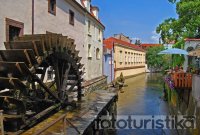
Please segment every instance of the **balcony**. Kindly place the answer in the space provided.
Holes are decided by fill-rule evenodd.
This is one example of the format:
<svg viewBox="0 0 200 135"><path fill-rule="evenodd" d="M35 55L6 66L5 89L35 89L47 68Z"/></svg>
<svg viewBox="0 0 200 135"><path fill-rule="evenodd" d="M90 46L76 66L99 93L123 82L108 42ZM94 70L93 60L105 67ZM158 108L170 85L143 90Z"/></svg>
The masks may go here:
<svg viewBox="0 0 200 135"><path fill-rule="evenodd" d="M171 79L174 85L174 88L177 89L186 89L191 90L192 88L192 74L190 73L178 72L173 73L171 75Z"/></svg>

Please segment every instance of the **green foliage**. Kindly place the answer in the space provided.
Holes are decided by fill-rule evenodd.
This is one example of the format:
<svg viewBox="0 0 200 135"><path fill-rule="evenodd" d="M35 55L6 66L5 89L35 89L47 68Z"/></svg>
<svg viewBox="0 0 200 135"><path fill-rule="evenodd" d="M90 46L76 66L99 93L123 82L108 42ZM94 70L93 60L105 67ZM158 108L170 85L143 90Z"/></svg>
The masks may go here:
<svg viewBox="0 0 200 135"><path fill-rule="evenodd" d="M168 0L168 1L176 4L176 11L178 15L178 19L172 18L167 19L157 27L156 31L161 34L161 38L163 42L164 43L168 43L171 41L178 41L183 39L187 37L194 38L199 38L200 36L200 0L178 0L180 1L174 0Z"/></svg>
<svg viewBox="0 0 200 135"><path fill-rule="evenodd" d="M163 46L161 47L156 47L148 48L146 55L147 63L148 67L152 69L159 70L163 70L167 68L169 68L170 62L171 64L170 60L171 62L170 57L170 55L158 55L159 52L165 49L164 48Z"/></svg>
<svg viewBox="0 0 200 135"><path fill-rule="evenodd" d="M175 56L175 53L172 57L173 61L173 67L175 67L177 65L182 66L185 60L184 55L180 55L176 54ZM174 48L184 49L184 40L182 40L184 39L180 40L173 45Z"/></svg>

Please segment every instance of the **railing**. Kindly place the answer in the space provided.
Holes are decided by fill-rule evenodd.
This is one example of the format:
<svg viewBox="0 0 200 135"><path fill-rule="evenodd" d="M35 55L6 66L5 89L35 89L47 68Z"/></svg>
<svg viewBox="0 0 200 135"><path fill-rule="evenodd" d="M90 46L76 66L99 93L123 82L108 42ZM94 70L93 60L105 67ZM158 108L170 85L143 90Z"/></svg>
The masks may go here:
<svg viewBox="0 0 200 135"><path fill-rule="evenodd" d="M42 133L54 125L58 122L62 120L63 120L63 129L64 135L68 134L66 132L66 117L65 119L66 115L67 114L65 114L61 116L57 119L51 123L48 124L44 127L33 134L34 135L38 135Z"/></svg>
<svg viewBox="0 0 200 135"><path fill-rule="evenodd" d="M4 135L4 129L3 118L4 120L3 116L3 112L4 111L0 110L0 125L1 135Z"/></svg>
<svg viewBox="0 0 200 135"><path fill-rule="evenodd" d="M63 120L63 129L64 135L67 135L67 131L66 124L68 123L69 124L76 130L77 134L80 134L80 131L76 128L78 127L76 127L66 118L66 114L64 114L62 115L54 121L48 124L44 127L33 134L34 135L39 135L47 130L51 127L53 126L60 121Z"/></svg>
<svg viewBox="0 0 200 135"><path fill-rule="evenodd" d="M176 72L178 73L173 73L172 76L171 76L174 83L174 87L176 88L180 88L178 89L183 88L192 89L192 74L188 73L182 73Z"/></svg>

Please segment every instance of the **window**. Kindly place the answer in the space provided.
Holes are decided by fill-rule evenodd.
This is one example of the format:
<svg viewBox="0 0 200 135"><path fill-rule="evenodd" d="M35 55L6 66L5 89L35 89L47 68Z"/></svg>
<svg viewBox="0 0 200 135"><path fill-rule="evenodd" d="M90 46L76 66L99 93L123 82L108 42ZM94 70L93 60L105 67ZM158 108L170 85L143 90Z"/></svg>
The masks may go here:
<svg viewBox="0 0 200 135"><path fill-rule="evenodd" d="M127 57L127 55L126 57L127 53L126 51L125 53L125 64L127 64L127 60L128 62Z"/></svg>
<svg viewBox="0 0 200 135"><path fill-rule="evenodd" d="M120 51L119 61L121 65L123 61L123 58L122 51Z"/></svg>
<svg viewBox="0 0 200 135"><path fill-rule="evenodd" d="M10 19L6 18L6 41L13 41L15 37L17 37L23 35L24 25L22 22L20 22Z"/></svg>
<svg viewBox="0 0 200 135"><path fill-rule="evenodd" d="M74 25L74 12L71 10L69 10L69 24Z"/></svg>
<svg viewBox="0 0 200 135"><path fill-rule="evenodd" d="M136 63L136 54L134 52L134 63Z"/></svg>
<svg viewBox="0 0 200 135"><path fill-rule="evenodd" d="M88 21L88 33L91 33L91 23L92 22Z"/></svg>
<svg viewBox="0 0 200 135"><path fill-rule="evenodd" d="M91 44L89 44L88 47L88 58L92 58L91 48Z"/></svg>
<svg viewBox="0 0 200 135"><path fill-rule="evenodd" d="M56 15L56 0L48 0L48 12L54 15Z"/></svg>
<svg viewBox="0 0 200 135"><path fill-rule="evenodd" d="M100 49L98 47L96 50L96 59L99 60L100 58Z"/></svg>
<svg viewBox="0 0 200 135"><path fill-rule="evenodd" d="M101 29L99 28L98 40L101 41Z"/></svg>
<svg viewBox="0 0 200 135"><path fill-rule="evenodd" d="M131 57L131 64L133 64L133 57Z"/></svg>

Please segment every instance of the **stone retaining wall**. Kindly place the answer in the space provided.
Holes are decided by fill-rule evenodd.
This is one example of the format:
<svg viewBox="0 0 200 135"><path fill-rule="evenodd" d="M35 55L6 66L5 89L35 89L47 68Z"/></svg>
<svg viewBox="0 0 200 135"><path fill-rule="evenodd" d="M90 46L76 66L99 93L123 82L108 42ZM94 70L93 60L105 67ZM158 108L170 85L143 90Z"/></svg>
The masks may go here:
<svg viewBox="0 0 200 135"><path fill-rule="evenodd" d="M105 88L107 85L107 77L106 76L102 76L97 78L96 78L89 81L84 82L83 87L84 87L83 92L83 93L81 94L86 95L92 92L92 91L105 89Z"/></svg>
<svg viewBox="0 0 200 135"><path fill-rule="evenodd" d="M199 100L198 102L192 95L192 92L185 89L180 90L170 89L168 85L166 83L165 85L165 89L167 93L167 99L169 106L169 110L171 115L181 115L196 116L196 129L180 130L176 130L180 133L178 134L189 135L199 135L200 133L200 107L198 105Z"/></svg>

